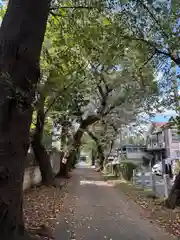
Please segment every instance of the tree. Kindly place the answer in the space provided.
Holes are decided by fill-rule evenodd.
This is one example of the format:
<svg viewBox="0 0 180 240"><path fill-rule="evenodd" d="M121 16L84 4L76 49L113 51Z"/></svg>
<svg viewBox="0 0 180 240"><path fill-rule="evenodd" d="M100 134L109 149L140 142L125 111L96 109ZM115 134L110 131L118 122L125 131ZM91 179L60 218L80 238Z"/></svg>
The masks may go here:
<svg viewBox="0 0 180 240"><path fill-rule="evenodd" d="M50 0L40 0L35 4L31 1L13 0L15 1L9 1L6 13L3 19L0 31L0 47L1 51L0 62L1 81L0 88L0 147L1 151L0 162L0 176L1 180L0 201L0 235L2 239L26 239L24 228L22 206L22 188L25 164L29 135L29 131L32 115L32 105L37 84L39 77L39 59L47 21L50 5Z"/></svg>
<svg viewBox="0 0 180 240"><path fill-rule="evenodd" d="M97 149L98 158L99 160L100 170L103 170L103 166L105 158L103 148L99 140L92 131L86 130L86 131L89 135L94 141L96 143Z"/></svg>
<svg viewBox="0 0 180 240"><path fill-rule="evenodd" d="M68 45L66 41L63 41L66 37L59 32L59 23L55 17L51 16L48 21L43 50L41 54L41 77L40 82L38 86L37 101L38 103L36 107L37 114L37 118L36 127L33 134L32 139L32 146L34 150L37 161L39 164L43 181L42 182L46 184L53 183L54 178L51 167L49 159L49 155L44 147L42 143L43 137L43 133L47 117L53 118L54 121L57 122L57 114L55 118L53 106L58 102L64 101L63 96L66 100L67 93L66 95L66 90L68 94L72 92L75 85L74 83L79 81L74 78L80 73L84 63L79 56L79 52L74 52L72 46ZM59 108L60 114L61 116L63 109ZM66 102L66 106L71 105L67 102ZM71 101L68 97L67 101ZM63 121L67 121L65 118ZM68 112L68 107L66 109Z"/></svg>
<svg viewBox="0 0 180 240"><path fill-rule="evenodd" d="M88 153L89 157L89 158L91 161L92 166L96 165L95 164L95 160L97 159L97 148L96 144L93 139L89 136L87 132L86 131L83 135L81 142L81 145L80 150L84 152Z"/></svg>
<svg viewBox="0 0 180 240"><path fill-rule="evenodd" d="M130 41L145 45L149 48L149 57L148 61L152 61L156 64L156 68L164 73L163 83L161 87L166 88L166 92L163 90L163 96L166 106L174 108L174 102L177 103L177 96L174 97L174 82L176 81L172 75L172 67L170 61L174 63L175 65L180 66L179 43L179 12L180 2L176 0L173 0L168 3L164 1L145 1L138 0L134 1L125 1L126 6L122 1L122 7L119 13L119 17L123 18L122 16L126 17L124 19L131 30L129 33L124 32L120 37ZM167 206L173 208L178 204L180 196L180 172L177 177L167 200L166 203ZM173 121L178 127L178 122L179 116Z"/></svg>
<svg viewBox="0 0 180 240"><path fill-rule="evenodd" d="M117 15L119 15L118 19L124 22L125 26L130 30L128 34L127 32L121 33L121 37L129 41L134 41L140 44L146 45L149 49L149 60L156 59L156 65L159 61L160 65L164 61L166 64L169 57L175 64L180 65L180 60L178 42L179 30L178 25L179 13L178 13L180 5L179 1L175 0L170 1L169 4L167 2L158 0L152 1L146 1L138 0L134 1L128 0L126 1L120 1L121 9Z"/></svg>
<svg viewBox="0 0 180 240"><path fill-rule="evenodd" d="M131 117L135 112L138 112L138 106L142 110L142 106L144 102L143 99L146 101L148 98L149 91L145 89L143 85L143 87L139 86L138 79L137 79L136 83L134 81L127 83L126 78L131 78L131 76L136 79L136 73L134 73L134 77L131 73L129 76L126 74L124 79L123 75L125 72L118 71L114 71L106 72L103 65L102 69L92 69L92 73L97 82L94 83L94 87L97 86L93 94L92 101L87 105L88 109L86 113L86 117L81 121L79 129L76 134L74 140L74 144L73 149L80 145L80 139L82 136L84 131L92 124L104 118L108 117L109 114L114 115L114 117L117 117L117 112L119 108L122 113L126 111L126 115L125 112L124 115L128 116L127 112L129 110ZM132 85L135 84L138 84L139 88L133 88ZM132 95L132 97L130 98L127 97ZM152 97L154 93L151 93ZM152 87L149 85L150 89ZM90 113L87 112L90 110ZM127 73L127 67L126 72Z"/></svg>
<svg viewBox="0 0 180 240"><path fill-rule="evenodd" d="M134 44L130 44L128 55L126 52L126 46L123 41L115 36L116 33L115 22L109 20L105 11L100 13L95 9L93 9L90 14L79 9L66 9L60 9L60 19L57 19L57 15L52 17L49 22L51 30L46 34L51 46L50 55L48 54L53 60L56 71L61 68L64 74L68 75L70 79L74 76L77 78L84 79L85 83L85 89L89 93L82 92L82 85L80 88L79 80L76 79L78 90L81 89L81 100L78 97L78 101L68 99L66 111L67 111L66 118L72 119L72 112L75 110L69 112L69 108L70 106L68 101L72 102L77 110L74 115L77 123L79 124L79 129L74 135L74 139L68 159L73 159L76 149L80 146L83 133L88 126L106 116L111 111L115 115L115 108L120 105L129 104L129 102L123 100L123 96L119 96L118 91L122 94L127 93L133 93L129 88L139 88L135 95L136 100L141 101L141 98L137 99L137 95L141 93L145 96L144 85L143 87L139 80L145 79L146 85L148 77L152 79L152 75L150 72L152 69L149 64L147 68L142 70L142 68L138 70L136 68L139 63L144 63L145 59L143 58L144 54L139 54L141 50L146 51L145 47L138 46L138 50L134 51ZM128 79L131 75L134 82L137 80L137 84L126 84L126 76ZM95 103L99 106L95 106L97 114L89 114L89 108L93 108ZM85 102L84 100L91 97L93 100L86 104L87 108L85 111L81 109L85 107ZM123 69L119 72L114 68L118 64ZM77 93L71 88L73 95L72 95L76 100ZM116 73L117 77L114 79L110 77ZM132 72L131 68L132 62L135 66ZM96 91L90 87L90 83L95 87ZM118 77L122 79L120 83L118 83ZM57 97L51 102L57 101ZM63 109L59 109L61 115ZM107 49L108 50L104 53L103 49ZM72 68L75 62L76 67ZM82 116L86 114L87 118ZM134 60L138 58L138 62ZM81 106L78 106L81 101Z"/></svg>
<svg viewBox="0 0 180 240"><path fill-rule="evenodd" d="M33 132L31 143L35 156L40 168L42 180L42 184L49 185L55 183L53 182L54 178L50 161L50 157L47 151L42 143L43 137L44 128L45 124L45 113L44 108L45 102L45 98L43 95L41 92L39 102L39 108L38 106L36 121L34 133Z"/></svg>

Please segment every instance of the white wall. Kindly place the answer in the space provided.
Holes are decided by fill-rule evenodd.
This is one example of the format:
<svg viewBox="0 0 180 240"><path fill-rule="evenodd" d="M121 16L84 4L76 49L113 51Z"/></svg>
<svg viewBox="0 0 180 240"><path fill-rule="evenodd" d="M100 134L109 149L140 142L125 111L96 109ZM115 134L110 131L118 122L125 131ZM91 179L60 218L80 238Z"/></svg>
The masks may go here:
<svg viewBox="0 0 180 240"><path fill-rule="evenodd" d="M34 185L36 185L40 183L41 181L41 174L38 166L32 166L27 168L26 168L24 176L23 189L23 190L27 190L28 189ZM53 170L53 171L56 175L60 169L60 156L59 152L54 152L51 156L51 163Z"/></svg>
<svg viewBox="0 0 180 240"><path fill-rule="evenodd" d="M130 153L132 152L127 152L127 158L132 159L142 159L145 154L144 152L138 152L132 153L134 152Z"/></svg>

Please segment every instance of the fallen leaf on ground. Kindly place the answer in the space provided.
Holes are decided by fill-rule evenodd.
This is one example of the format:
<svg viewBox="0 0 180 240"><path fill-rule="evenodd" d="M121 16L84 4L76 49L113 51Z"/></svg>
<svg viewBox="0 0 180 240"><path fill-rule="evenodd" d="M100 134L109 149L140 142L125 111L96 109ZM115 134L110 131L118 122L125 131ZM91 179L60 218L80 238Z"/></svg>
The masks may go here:
<svg viewBox="0 0 180 240"><path fill-rule="evenodd" d="M39 236L44 237L46 236L45 240L46 239L53 239L54 232L56 221L57 214L60 212L63 206L63 202L67 195L67 190L66 186L67 184L67 180L59 180L64 182L60 183L64 186L62 188L58 188L53 186L49 187L43 186L34 187L30 189L24 193L24 203L23 207L25 219L25 226L27 230L31 233L35 233Z"/></svg>
<svg viewBox="0 0 180 240"><path fill-rule="evenodd" d="M146 217L154 220L163 227L167 229L167 231L176 236L180 237L180 208L178 207L174 210L166 209L162 203L162 200L157 198L157 199L150 198L146 191L143 191L142 189L134 187L133 185L128 185L125 183L120 183L119 186L121 191L123 192L130 198L135 202L139 204L144 210L142 215L146 214Z"/></svg>

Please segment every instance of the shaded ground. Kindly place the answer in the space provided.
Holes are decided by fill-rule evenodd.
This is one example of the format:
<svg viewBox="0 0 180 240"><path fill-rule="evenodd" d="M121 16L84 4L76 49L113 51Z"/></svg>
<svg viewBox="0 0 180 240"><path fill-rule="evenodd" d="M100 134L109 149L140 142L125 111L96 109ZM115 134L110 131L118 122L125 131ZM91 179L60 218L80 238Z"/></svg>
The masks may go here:
<svg viewBox="0 0 180 240"><path fill-rule="evenodd" d="M51 239L51 236L52 238L54 234L54 230L56 223L56 218L58 213L60 212L63 205L63 202L67 194L66 187L66 185L67 181L60 179L56 181L62 186L60 188L54 187L39 186L28 189L30 190L25 191L24 198L24 204L23 208L25 219L25 225L27 229L28 230L33 233L33 228L37 234L38 233L39 236L49 236L49 238L44 238L47 239Z"/></svg>
<svg viewBox="0 0 180 240"><path fill-rule="evenodd" d="M117 189L125 194L135 202L141 206L141 207L146 210L144 212L147 217L148 218L153 219L160 225L164 228L166 228L167 231L176 236L180 239L180 208L178 207L175 209L166 209L163 203L164 198L155 198L154 200L153 195L151 190L149 189L144 189L140 187L134 186L131 183L123 182L124 181L118 182L117 178L116 180L107 180L110 179L106 177L105 179L109 182L117 182Z"/></svg>
<svg viewBox="0 0 180 240"><path fill-rule="evenodd" d="M80 239L89 240L99 240L103 239L112 240L161 240L169 240L173 239L155 224L146 219L143 219L143 210L137 205L116 189L114 187L101 179L100 174L91 169L83 168L77 168L72 174L72 178L69 184L69 193L67 198L64 203L64 207L62 210L58 220L59 223L56 228L55 235L57 240L82 240Z"/></svg>

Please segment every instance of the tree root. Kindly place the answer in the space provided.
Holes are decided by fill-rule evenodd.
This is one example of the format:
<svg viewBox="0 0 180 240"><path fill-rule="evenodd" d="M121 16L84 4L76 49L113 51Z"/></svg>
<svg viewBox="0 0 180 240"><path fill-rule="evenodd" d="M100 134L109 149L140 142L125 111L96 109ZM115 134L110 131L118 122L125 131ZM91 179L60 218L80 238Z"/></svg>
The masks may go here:
<svg viewBox="0 0 180 240"><path fill-rule="evenodd" d="M180 190L178 189L172 189L169 195L169 196L164 202L165 207L171 209L175 209L175 207L179 205L180 201L180 196L179 198L180 194Z"/></svg>
<svg viewBox="0 0 180 240"><path fill-rule="evenodd" d="M70 179L72 177L69 175L65 175L67 176L63 175L65 176L61 175L56 175L56 179Z"/></svg>
<svg viewBox="0 0 180 240"><path fill-rule="evenodd" d="M55 239L50 232L45 226L41 226L40 228L34 229L29 229L28 231L26 230L22 233L17 234L17 235L12 237L13 236L8 236L11 238L8 238L8 239L14 240L53 240ZM2 235L1 237L3 237L2 239L6 239L7 239L7 238L5 238Z"/></svg>
<svg viewBox="0 0 180 240"><path fill-rule="evenodd" d="M55 239L50 228L44 225L40 225L42 226L36 228L32 228L28 229L28 231L31 236L32 240L33 240L33 237L35 237L35 239L40 239L53 240Z"/></svg>
<svg viewBox="0 0 180 240"><path fill-rule="evenodd" d="M41 187L43 185L47 187L51 187L62 188L61 182L60 184L59 181L58 182L56 178L54 178L53 181L52 181L48 183L43 183L43 181Z"/></svg>

